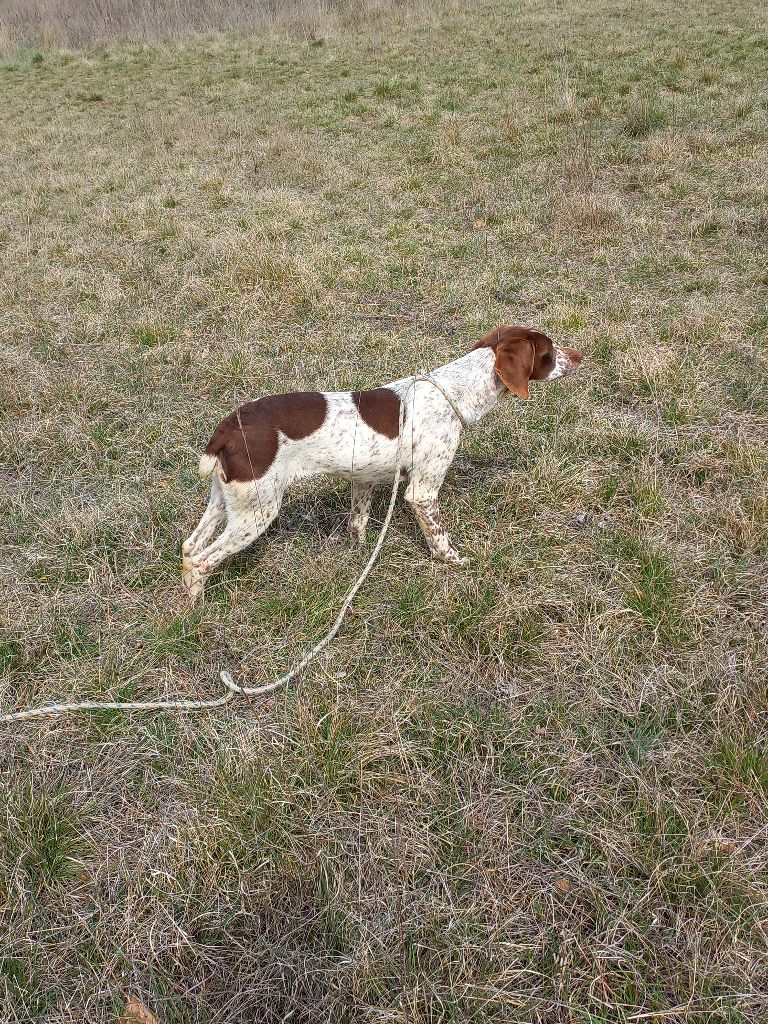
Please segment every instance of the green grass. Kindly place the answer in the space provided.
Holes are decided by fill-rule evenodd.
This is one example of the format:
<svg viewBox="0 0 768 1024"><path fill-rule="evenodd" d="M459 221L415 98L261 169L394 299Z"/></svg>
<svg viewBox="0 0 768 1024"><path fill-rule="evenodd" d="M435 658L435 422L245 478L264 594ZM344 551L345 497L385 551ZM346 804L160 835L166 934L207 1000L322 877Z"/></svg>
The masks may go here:
<svg viewBox="0 0 768 1024"><path fill-rule="evenodd" d="M4 732L0 829L0 999L4 1021L119 1020L126 997L137 996L165 1023L263 1021L542 1022L758 1022L766 1016L768 451L765 266L766 40L759 7L744 0L705 9L481 0L362 19L308 11L260 31L66 49L53 28L0 56L2 342L0 365L0 708L64 699L214 695L224 665L256 685L280 673L323 634L366 557L344 535L348 488L328 479L298 488L269 534L210 581L205 605L191 612L180 593L180 545L204 507L196 457L221 415L243 400L272 391L368 387L454 359L496 323L526 322L586 352L580 375L503 408L466 437L443 490L443 514L470 567L457 573L430 563L417 527L403 510L342 634L289 691L199 716L101 714L14 727Z"/></svg>
<svg viewBox="0 0 768 1024"><path fill-rule="evenodd" d="M75 872L78 862L77 857L84 847L78 812L70 806L68 794L56 787L48 788L28 781L6 795L3 808L5 821L1 830L6 863L13 863L15 869L9 883L26 882L33 892L66 879ZM9 885L6 895L8 899L13 899Z"/></svg>

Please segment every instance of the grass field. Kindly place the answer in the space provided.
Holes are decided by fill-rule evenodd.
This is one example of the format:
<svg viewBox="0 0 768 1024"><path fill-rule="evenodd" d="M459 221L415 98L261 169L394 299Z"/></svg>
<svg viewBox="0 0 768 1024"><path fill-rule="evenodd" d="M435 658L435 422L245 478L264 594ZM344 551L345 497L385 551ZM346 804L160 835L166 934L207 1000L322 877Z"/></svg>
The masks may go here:
<svg viewBox="0 0 768 1024"><path fill-rule="evenodd" d="M242 400L276 390L371 386L454 358L498 322L528 323L587 353L581 375L501 409L465 438L442 493L445 517L470 568L456 572L430 562L418 530L404 509L343 633L289 692L199 716L94 714L3 729L0 799L0 1018L4 1022L117 1022L132 995L167 1024L394 1022L756 1023L768 1017L768 266L768 38L762 5L741 0L698 5L476 1L359 23L321 13L292 27L155 44L113 42L79 50L8 45L0 62L0 410L0 707L6 711L55 699L217 695L222 665L263 683L323 634L366 556L346 543L347 485L326 479L297 490L269 535L210 581L205 605L190 611L181 598L179 548L205 503L196 457L221 415Z"/></svg>

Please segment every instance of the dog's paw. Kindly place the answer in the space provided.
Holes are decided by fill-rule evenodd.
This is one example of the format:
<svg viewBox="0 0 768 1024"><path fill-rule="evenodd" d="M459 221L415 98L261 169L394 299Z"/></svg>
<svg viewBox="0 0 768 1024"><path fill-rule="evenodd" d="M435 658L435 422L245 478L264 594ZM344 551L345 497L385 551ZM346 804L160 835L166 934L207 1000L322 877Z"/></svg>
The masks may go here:
<svg viewBox="0 0 768 1024"><path fill-rule="evenodd" d="M435 557L440 561L447 565L454 567L464 567L470 565L470 559L460 555L457 551L451 550L448 552Z"/></svg>
<svg viewBox="0 0 768 1024"><path fill-rule="evenodd" d="M204 577L194 568L185 566L182 575L182 585L189 601L193 606L202 597L204 586Z"/></svg>

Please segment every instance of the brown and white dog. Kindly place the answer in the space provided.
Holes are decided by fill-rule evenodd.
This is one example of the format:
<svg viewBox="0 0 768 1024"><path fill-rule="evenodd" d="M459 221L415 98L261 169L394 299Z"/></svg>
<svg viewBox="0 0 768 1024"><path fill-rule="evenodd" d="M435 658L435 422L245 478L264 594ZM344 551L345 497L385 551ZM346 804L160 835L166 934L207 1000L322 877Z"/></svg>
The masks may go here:
<svg viewBox="0 0 768 1024"><path fill-rule="evenodd" d="M403 417L402 472L408 483L404 493L434 557L452 565L467 564L454 548L442 524L437 495L457 449L463 424L475 423L494 408L507 391L527 400L530 381L548 381L575 373L583 355L577 350L555 346L545 334L525 328L503 325L480 339L468 354L433 371L431 377L440 385L406 378L372 390L355 392L298 392L269 396L244 404L220 422L200 459L200 475L211 480L210 500L198 526L183 545L183 583L192 602L201 596L207 578L225 558L249 546L276 518L286 489L297 481L320 474L336 474L352 480L352 511L348 532L364 544L374 487L393 482L397 458L401 399L404 403Z"/></svg>

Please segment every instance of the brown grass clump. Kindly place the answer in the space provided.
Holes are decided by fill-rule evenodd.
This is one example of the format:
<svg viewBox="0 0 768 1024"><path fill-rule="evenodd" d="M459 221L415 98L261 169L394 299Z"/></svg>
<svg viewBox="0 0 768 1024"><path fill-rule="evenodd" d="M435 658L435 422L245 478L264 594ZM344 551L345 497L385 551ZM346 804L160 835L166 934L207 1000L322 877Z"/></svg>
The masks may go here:
<svg viewBox="0 0 768 1024"><path fill-rule="evenodd" d="M349 489L334 480L311 482L294 493L266 538L227 566L194 612L180 602L179 545L203 507L196 457L219 417L239 401L276 390L368 386L453 359L492 324L522 320L587 353L582 376L504 408L465 438L444 490L445 518L471 565L459 574L430 563L415 525L403 511L344 631L295 688L199 716L98 713L4 730L0 771L0 1016L4 1024L123 1021L143 1014L164 1024L439 1022L570 1024L759 1024L766 1016L768 868L768 390L765 243L765 48L746 0L701 9L603 3L466 5L286 8L174 5L41 5L31 22L5 3L0 181L0 709L62 699L214 694L222 665L265 682L323 634L365 558L343 536Z"/></svg>

